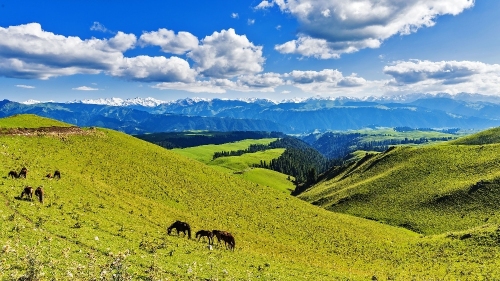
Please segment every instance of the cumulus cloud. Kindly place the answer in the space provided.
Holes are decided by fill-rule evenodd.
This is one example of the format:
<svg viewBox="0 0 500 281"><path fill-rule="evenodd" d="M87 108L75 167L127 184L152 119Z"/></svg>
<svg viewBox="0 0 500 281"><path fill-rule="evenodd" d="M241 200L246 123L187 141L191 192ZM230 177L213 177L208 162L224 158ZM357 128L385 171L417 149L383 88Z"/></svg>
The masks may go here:
<svg viewBox="0 0 500 281"><path fill-rule="evenodd" d="M237 13L232 13L231 16L233 19L239 18L239 14Z"/></svg>
<svg viewBox="0 0 500 281"><path fill-rule="evenodd" d="M431 61L411 60L409 61L399 61L384 67L384 73L392 76L392 80L387 83L386 87L393 92L418 92L435 93L444 92L452 94L463 92L473 93L494 94L500 93L498 86L500 82L500 64L486 64L481 62L467 61L441 61L435 62Z"/></svg>
<svg viewBox="0 0 500 281"><path fill-rule="evenodd" d="M332 0L276 0L270 1L264 0L257 5L255 9L267 9L277 5L282 12L290 14L297 19L300 25L297 39L276 46L276 50L285 53L298 54L304 56L312 56L325 59L337 58L344 53L352 53L364 48L378 48L385 39L398 34L405 35L415 32L421 28L433 26L437 17L444 15L457 15L466 9L471 8L474 4L474 0L387 0L383 1L375 0L360 0L354 1Z"/></svg>
<svg viewBox="0 0 500 281"><path fill-rule="evenodd" d="M18 85L15 86L17 87L27 89L33 89L36 87L29 85L18 84Z"/></svg>
<svg viewBox="0 0 500 281"><path fill-rule="evenodd" d="M183 54L197 47L199 42L197 37L188 32L178 32L177 34L173 31L161 28L157 31L147 32L143 33L140 37L139 42L142 46L151 45L160 46L163 52L176 54L179 55Z"/></svg>
<svg viewBox="0 0 500 281"><path fill-rule="evenodd" d="M123 57L122 52L134 46L136 40L135 35L119 32L110 39L94 39L82 40L77 37L67 37L44 31L38 23L32 23L24 25L14 26L6 28L0 27L0 75L14 78L45 79L58 76L78 74L94 74L112 69Z"/></svg>
<svg viewBox="0 0 500 281"><path fill-rule="evenodd" d="M87 91L94 91L99 90L99 89L86 86L79 86L81 87L72 88L72 90Z"/></svg>
<svg viewBox="0 0 500 281"><path fill-rule="evenodd" d="M116 68L108 72L113 76L123 77L127 79L148 82L194 82L196 76L196 72L190 68L189 64L186 60L176 57L166 58L162 56L157 57L143 56L136 56L138 57L124 58L121 64Z"/></svg>
<svg viewBox="0 0 500 281"><path fill-rule="evenodd" d="M196 64L196 70L205 77L222 78L228 78L240 75L255 74L263 71L263 65L265 60L262 55L262 46L256 46L248 40L246 36L236 34L233 28L219 32L215 32L211 35L204 38L201 42L202 44L187 54Z"/></svg>

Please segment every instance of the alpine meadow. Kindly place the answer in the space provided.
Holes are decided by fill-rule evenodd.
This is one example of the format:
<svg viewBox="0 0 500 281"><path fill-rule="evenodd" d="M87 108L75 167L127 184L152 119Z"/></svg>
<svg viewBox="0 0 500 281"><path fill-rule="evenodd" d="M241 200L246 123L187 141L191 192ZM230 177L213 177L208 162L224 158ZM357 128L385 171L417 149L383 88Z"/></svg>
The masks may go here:
<svg viewBox="0 0 500 281"><path fill-rule="evenodd" d="M340 280L490 280L499 278L499 234L497 180L499 144L487 142L476 144L474 136L420 148L397 148L371 157L323 180L296 198L281 190L250 181L237 175L185 157L178 153L113 130L92 127L81 128L32 115L18 115L0 120L2 164L0 219L0 279L5 280ZM222 243L207 244L206 238L197 239L194 235L198 230L220 229L230 232L235 238L235 250L230 250ZM43 203L19 197L25 186L42 187L45 195ZM193 238L174 232L167 235L167 227L177 220L189 222ZM7 178L8 171L28 168L26 178ZM61 172L61 179L45 177L57 170ZM311 201L335 212L326 210L305 201Z"/></svg>

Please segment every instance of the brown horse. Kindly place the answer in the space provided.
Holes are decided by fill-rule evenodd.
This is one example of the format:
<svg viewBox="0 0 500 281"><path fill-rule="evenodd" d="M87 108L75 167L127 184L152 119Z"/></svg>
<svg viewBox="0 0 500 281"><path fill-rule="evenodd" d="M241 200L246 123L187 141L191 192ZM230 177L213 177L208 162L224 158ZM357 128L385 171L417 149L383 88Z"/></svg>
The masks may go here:
<svg viewBox="0 0 500 281"><path fill-rule="evenodd" d="M44 192L41 186L37 188L34 193L38 198L40 203L43 203L44 193Z"/></svg>
<svg viewBox="0 0 500 281"><path fill-rule="evenodd" d="M19 178L19 176L17 172L13 170L12 170L8 173L8 177L9 176L12 178Z"/></svg>
<svg viewBox="0 0 500 281"><path fill-rule="evenodd" d="M235 244L235 240L231 233L230 233L226 231L217 230L213 230L212 232L215 237L217 237L218 241L219 244L221 242L219 241L224 241L227 248L228 247L234 250Z"/></svg>
<svg viewBox="0 0 500 281"><path fill-rule="evenodd" d="M29 186L25 187L19 198L22 199L25 194L32 202L33 191L33 188Z"/></svg>
<svg viewBox="0 0 500 281"><path fill-rule="evenodd" d="M53 178L57 178L60 179L61 177L60 171L58 170L57 169L54 173Z"/></svg>
<svg viewBox="0 0 500 281"><path fill-rule="evenodd" d="M21 177L26 178L27 176L27 171L28 171L26 167L23 167L19 173L18 175L19 179Z"/></svg>
<svg viewBox="0 0 500 281"><path fill-rule="evenodd" d="M229 233L227 232L225 232L221 234L221 238L225 243L228 248L234 251L235 245L235 240L233 236Z"/></svg>
<svg viewBox="0 0 500 281"><path fill-rule="evenodd" d="M188 223L179 221L176 221L169 227L167 229L168 234L170 235L172 230L175 228L177 232L178 236L181 232L183 232L185 236L187 231L188 237L190 240L191 238L191 229Z"/></svg>
<svg viewBox="0 0 500 281"><path fill-rule="evenodd" d="M198 238L198 242L202 237L207 237L208 239L209 244L212 245L213 239L213 233L211 231L207 230L198 230L200 231L196 232L196 236L194 237Z"/></svg>

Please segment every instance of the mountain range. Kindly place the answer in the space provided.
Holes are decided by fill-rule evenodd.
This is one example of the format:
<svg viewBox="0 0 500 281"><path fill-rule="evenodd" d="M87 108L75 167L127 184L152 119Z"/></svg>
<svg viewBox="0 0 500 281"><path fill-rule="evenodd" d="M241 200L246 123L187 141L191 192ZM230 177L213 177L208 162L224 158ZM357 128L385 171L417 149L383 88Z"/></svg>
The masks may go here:
<svg viewBox="0 0 500 281"><path fill-rule="evenodd" d="M482 129L500 126L500 98L478 94L438 95L415 94L404 96L353 98L341 97L335 98L314 97L300 100L296 99L277 102L266 99L253 99L243 100L190 98L167 102L151 98L137 98L124 100L119 98L75 101L67 102L38 102L32 100L22 103L5 100L0 101L0 118L23 113L31 113L80 126L94 126L110 128L130 134L192 130L233 131L278 131L290 134L301 134L319 131L358 129L374 126L387 127L407 126L414 128L445 128Z"/></svg>

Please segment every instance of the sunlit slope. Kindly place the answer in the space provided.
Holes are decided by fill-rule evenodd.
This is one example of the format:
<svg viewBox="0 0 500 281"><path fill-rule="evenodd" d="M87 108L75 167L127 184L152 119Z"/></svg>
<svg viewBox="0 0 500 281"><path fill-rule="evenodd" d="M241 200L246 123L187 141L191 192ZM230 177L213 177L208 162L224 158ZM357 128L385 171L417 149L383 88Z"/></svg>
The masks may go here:
<svg viewBox="0 0 500 281"><path fill-rule="evenodd" d="M464 137L463 137L452 142L451 143L459 145L459 144L468 145L478 145L489 144L500 143L500 127L497 128L489 129L476 134Z"/></svg>
<svg viewBox="0 0 500 281"><path fill-rule="evenodd" d="M468 229L488 223L500 223L500 160L500 144L470 145L454 145L458 142L420 147L399 147L388 152L366 157L337 175L333 174L327 175L323 181L300 195L302 199L330 210L373 219L393 225L405 227L424 234L434 234Z"/></svg>
<svg viewBox="0 0 500 281"><path fill-rule="evenodd" d="M62 127L68 127L73 125L66 123L51 119L30 114L23 114L4 118L0 118L0 128L4 129L9 128L34 128L55 126Z"/></svg>
<svg viewBox="0 0 500 281"><path fill-rule="evenodd" d="M295 187L293 183L287 175L271 170L259 168L253 168L254 164L259 164L264 160L267 164L273 159L278 158L286 149L270 149L265 151L261 151L253 153L248 153L238 156L221 157L213 159L214 152L243 150L248 148L252 144L268 144L277 139L260 139L256 140L250 139L236 142L217 145L205 145L181 149L173 149L173 151L189 158L194 159L211 166L215 169L227 172L246 179L257 184L270 187L288 193L292 192Z"/></svg>
<svg viewBox="0 0 500 281"><path fill-rule="evenodd" d="M190 160L162 148L113 131L89 128L84 134L60 135L0 136L1 170L6 172L26 166L29 170L27 179L0 178L0 279L15 280L37 271L41 280L93 279L103 275L108 280L126 275L135 280L346 280L368 280L374 276L383 280L391 278L401 280L450 278L461 276L498 278L498 250L479 245L472 247L463 240L443 237L423 238L409 231L350 216L328 212L280 192L216 170L197 161ZM177 219L189 222L195 232L200 229L223 229L232 232L236 239L236 250L232 252L219 245L209 250L206 244L193 239L166 235L165 228ZM43 186L46 193L45 204L15 199L26 185ZM62 179L47 179L44 175L57 169L61 171Z"/></svg>

